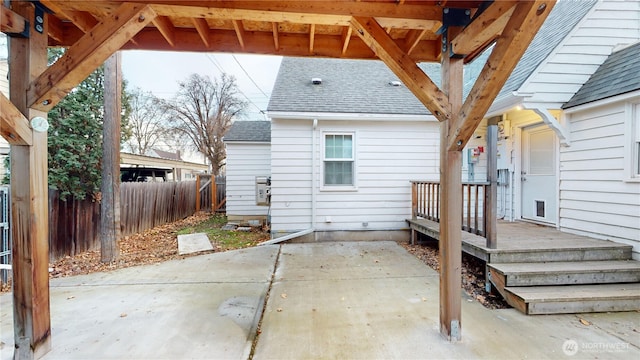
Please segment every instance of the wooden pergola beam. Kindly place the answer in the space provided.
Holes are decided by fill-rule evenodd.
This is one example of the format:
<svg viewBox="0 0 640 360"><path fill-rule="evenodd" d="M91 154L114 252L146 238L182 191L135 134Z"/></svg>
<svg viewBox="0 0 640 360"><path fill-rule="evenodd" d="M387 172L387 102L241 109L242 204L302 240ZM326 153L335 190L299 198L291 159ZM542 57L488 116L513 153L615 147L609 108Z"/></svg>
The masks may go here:
<svg viewBox="0 0 640 360"><path fill-rule="evenodd" d="M210 30L208 24L206 20L202 18L192 18L192 21L202 41L207 49L210 45L209 36L209 32ZM174 32L174 36L175 38L175 34Z"/></svg>
<svg viewBox="0 0 640 360"><path fill-rule="evenodd" d="M139 31L156 17L155 13L149 6L127 3L120 6L117 11L107 17L79 40L76 44L69 48L59 60L48 68L36 79L32 83L28 90L28 102L31 107L43 111L48 111L111 55L126 43Z"/></svg>
<svg viewBox="0 0 640 360"><path fill-rule="evenodd" d="M483 118L502 87L524 53L533 38L555 4L555 0L519 1L497 42L482 71L462 107L454 127L455 132L446 145L449 150L462 150Z"/></svg>
<svg viewBox="0 0 640 360"><path fill-rule="evenodd" d="M32 145L32 132L28 120L4 94L0 93L0 133L5 140L11 145Z"/></svg>
<svg viewBox="0 0 640 360"><path fill-rule="evenodd" d="M309 33L309 53L312 54L314 49L315 33L315 24L310 24Z"/></svg>
<svg viewBox="0 0 640 360"><path fill-rule="evenodd" d="M245 33L242 21L238 20L232 20L232 23L236 34L237 40L240 46L243 51L245 48Z"/></svg>
<svg viewBox="0 0 640 360"><path fill-rule="evenodd" d="M348 26L343 28L342 35L342 55L344 55L347 51L351 39L352 31L352 26Z"/></svg>
<svg viewBox="0 0 640 360"><path fill-rule="evenodd" d="M8 8L3 5L0 5L0 32L11 34L19 34L25 31L27 22L25 18Z"/></svg>
<svg viewBox="0 0 640 360"><path fill-rule="evenodd" d="M274 22L272 22L272 29L274 46L274 50L277 51L280 49L279 40L279 34L278 23Z"/></svg>
<svg viewBox="0 0 640 360"><path fill-rule="evenodd" d="M451 112L448 98L422 70L417 65L395 42L386 32L383 27L372 18L367 18L353 17L351 23L352 26L363 40L374 52L399 78L412 92L430 111L438 120L443 121L451 118Z"/></svg>
<svg viewBox="0 0 640 360"><path fill-rule="evenodd" d="M470 23L456 38L451 41L451 48L453 53L457 55L466 55L477 51L496 38L500 35L514 11L517 1L498 1L492 3L489 7Z"/></svg>
<svg viewBox="0 0 640 360"><path fill-rule="evenodd" d="M175 46L175 27L169 18L165 16L157 16L153 21L154 24L158 29L167 42L171 47Z"/></svg>
<svg viewBox="0 0 640 360"><path fill-rule="evenodd" d="M85 33L91 30L99 22L92 15L88 13L83 11L64 9L60 7L57 3L51 1L45 0L40 0L46 7L57 14L61 14L65 16L72 23Z"/></svg>

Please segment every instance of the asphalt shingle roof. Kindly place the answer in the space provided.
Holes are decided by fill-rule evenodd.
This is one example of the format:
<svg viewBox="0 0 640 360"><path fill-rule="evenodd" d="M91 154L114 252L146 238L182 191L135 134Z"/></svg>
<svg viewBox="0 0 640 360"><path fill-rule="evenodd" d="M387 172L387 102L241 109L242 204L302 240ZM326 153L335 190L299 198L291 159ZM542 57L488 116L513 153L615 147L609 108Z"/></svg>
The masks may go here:
<svg viewBox="0 0 640 360"><path fill-rule="evenodd" d="M562 108L568 108L603 99L633 91L640 89L640 43L638 43L613 53L605 61L590 78L568 102Z"/></svg>
<svg viewBox="0 0 640 360"><path fill-rule="evenodd" d="M271 121L235 121L225 135L223 139L225 142L232 141L255 142L271 142Z"/></svg>
<svg viewBox="0 0 640 360"><path fill-rule="evenodd" d="M389 83L399 80L383 62L375 60L348 60L317 58L288 58L283 58L268 107L268 111L346 113L401 114L422 115L430 113L405 86L394 86ZM425 68L427 72L439 72L439 65L432 64ZM316 85L312 84L312 78L320 78L323 83ZM439 75L431 78L439 80Z"/></svg>
<svg viewBox="0 0 640 360"><path fill-rule="evenodd" d="M418 99L404 86L392 86L390 82L399 80L383 62L375 60L354 60L311 58L288 58L283 58L268 107L269 112L303 112L426 115L431 114ZM597 0L564 0L558 2L509 78L498 97L508 95L517 90L589 10ZM466 66L463 92L466 97L490 53L488 50L472 63ZM440 63L424 63L419 65L439 87L440 84ZM312 78L322 78L322 84L317 85L312 84Z"/></svg>

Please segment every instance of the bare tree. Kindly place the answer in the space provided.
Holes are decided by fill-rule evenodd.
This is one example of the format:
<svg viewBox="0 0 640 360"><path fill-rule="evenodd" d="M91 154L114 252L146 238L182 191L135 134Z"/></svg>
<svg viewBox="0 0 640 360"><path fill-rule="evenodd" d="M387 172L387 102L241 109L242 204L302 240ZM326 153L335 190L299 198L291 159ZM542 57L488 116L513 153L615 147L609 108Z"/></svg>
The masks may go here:
<svg viewBox="0 0 640 360"><path fill-rule="evenodd" d="M193 74L184 82L179 83L179 89L174 102L166 102L164 107L174 128L178 132L186 135L191 141L196 149L205 155L212 165L212 173L217 176L223 164L226 155L222 138L231 126L232 120L246 108L246 103L239 98L237 86L234 77L224 74L218 79L211 80L208 76Z"/></svg>
<svg viewBox="0 0 640 360"><path fill-rule="evenodd" d="M164 142L168 132L166 118L163 113L162 105L161 101L149 92L145 92L136 87L129 95L130 104L129 123L129 128L131 135L127 143L132 152L138 154L145 154L160 142Z"/></svg>

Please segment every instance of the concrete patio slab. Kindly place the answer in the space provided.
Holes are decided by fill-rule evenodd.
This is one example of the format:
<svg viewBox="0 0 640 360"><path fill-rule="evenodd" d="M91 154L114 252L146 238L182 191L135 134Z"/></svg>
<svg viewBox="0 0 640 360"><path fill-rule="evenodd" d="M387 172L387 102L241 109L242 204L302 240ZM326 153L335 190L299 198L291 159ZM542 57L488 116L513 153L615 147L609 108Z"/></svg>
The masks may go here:
<svg viewBox="0 0 640 360"><path fill-rule="evenodd" d="M179 235L177 236L178 248L178 253L181 255L194 253L198 252L203 251L213 250L213 247L208 237L205 233L196 233L192 234Z"/></svg>
<svg viewBox="0 0 640 360"><path fill-rule="evenodd" d="M52 350L43 359L249 359L369 359L639 359L640 353L640 312L569 315L526 316L513 309L489 310L467 297L463 300L462 342L453 344L442 339L439 333L438 274L394 242L326 243L270 245L236 251L202 255L180 260L102 273L51 280ZM13 334L11 293L0 296L0 359L11 359L13 352ZM256 326L264 307L261 332L256 338ZM263 302L269 289L267 305Z"/></svg>

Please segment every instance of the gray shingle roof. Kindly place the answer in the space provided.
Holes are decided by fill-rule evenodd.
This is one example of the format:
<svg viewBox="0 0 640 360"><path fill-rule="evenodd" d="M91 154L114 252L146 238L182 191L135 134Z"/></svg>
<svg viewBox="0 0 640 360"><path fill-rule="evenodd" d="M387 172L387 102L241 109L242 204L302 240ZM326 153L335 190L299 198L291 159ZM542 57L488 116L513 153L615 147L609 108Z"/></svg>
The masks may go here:
<svg viewBox="0 0 640 360"><path fill-rule="evenodd" d="M546 20L532 41L498 95L496 101L503 97L510 96L513 92L518 90L537 68L552 52L597 2L596 0L563 0L557 2Z"/></svg>
<svg viewBox="0 0 640 360"><path fill-rule="evenodd" d="M568 102L562 108L568 108L603 99L633 91L640 89L640 43L638 43L613 53L605 61L590 78Z"/></svg>
<svg viewBox="0 0 640 360"><path fill-rule="evenodd" d="M232 141L251 142L271 142L271 121L235 121L223 139L226 142Z"/></svg>
<svg viewBox="0 0 640 360"><path fill-rule="evenodd" d="M383 62L375 60L349 60L314 58L294 58L283 58L268 107L268 111L345 113L400 114L421 115L430 114L405 86L394 86L389 83L398 79ZM427 72L439 72L439 66L431 63L426 69ZM312 78L322 78L322 83L318 85L312 84ZM438 75L431 79L439 79Z"/></svg>
<svg viewBox="0 0 640 360"><path fill-rule="evenodd" d="M395 87L388 83L399 80L383 62L375 60L353 60L310 58L283 58L267 110L273 112L365 113L382 114L426 115L430 114L421 102L404 86ZM505 84L498 97L510 95L519 88L538 66L558 45L595 4L597 0L563 0L558 2ZM465 98L491 52L487 51L470 64L465 67L464 94ZM436 84L440 86L440 63L424 63L419 65ZM322 84L313 86L311 78L322 78Z"/></svg>

